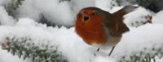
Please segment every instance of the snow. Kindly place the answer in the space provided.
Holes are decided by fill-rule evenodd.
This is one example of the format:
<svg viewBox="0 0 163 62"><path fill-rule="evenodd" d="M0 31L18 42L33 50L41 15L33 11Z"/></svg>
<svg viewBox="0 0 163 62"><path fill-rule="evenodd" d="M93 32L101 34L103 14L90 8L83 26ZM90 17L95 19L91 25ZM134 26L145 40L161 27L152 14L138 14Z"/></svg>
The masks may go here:
<svg viewBox="0 0 163 62"><path fill-rule="evenodd" d="M0 5L3 5L1 6L6 5L10 3L11 3L12 0L0 0Z"/></svg>
<svg viewBox="0 0 163 62"><path fill-rule="evenodd" d="M116 5L118 4L114 3L116 2L112 0L95 0L95 6L103 10L107 11L111 13L113 13L117 11L123 7L124 6L120 7ZM114 4L116 6L111 6Z"/></svg>
<svg viewBox="0 0 163 62"><path fill-rule="evenodd" d="M163 37L163 32L162 34L163 30L163 27L160 26L163 26L163 24L149 24L136 28L130 29L130 32L127 33L123 35L123 37L121 41L116 47L114 51L116 52L113 53L113 57L114 56L120 57L130 55L136 52L136 53L136 54L140 55L137 52L138 52L146 50L143 48L146 48L150 50L145 51L146 52L150 52L151 54L154 53L158 53L156 52L149 49L152 49L154 46L156 50L157 49L158 49L162 47L163 41L162 43Z"/></svg>
<svg viewBox="0 0 163 62"><path fill-rule="evenodd" d="M138 8L132 12L124 16L124 24L125 22L127 26L133 27L137 27L143 25L142 21L143 22L147 22L147 19L145 19L146 17L144 16L150 16L154 13L152 13L144 8L140 7Z"/></svg>
<svg viewBox="0 0 163 62"><path fill-rule="evenodd" d="M142 47L145 47L150 48L154 46L152 45L158 45L163 44L161 41L162 39L163 41L163 33L162 35L163 29L159 26L163 26L163 24L149 24L135 28L130 29L130 32L127 33L123 35L123 37L120 43L118 44L111 57L103 56L104 55L94 56L95 49L97 48L91 47L93 46L88 45L75 33L74 28L66 29L68 28L62 27L61 28L55 27L48 27L45 25L39 24L32 20L32 19L27 18L23 18L18 20L20 21L14 26L1 26L0 29L0 33L1 41L5 39L3 38L10 35L13 35L17 37L23 37L28 36L32 38L32 39L36 41L35 43L37 44L39 42L38 46L41 43L46 43L45 40L51 41L50 45L57 45L59 46L59 50L63 52L63 54L67 57L70 62L83 62L96 61L94 62L106 61L104 62L110 61L114 62L114 60L110 58L112 57L115 59L124 55L126 51L129 52L125 54L130 54L134 51L139 51L143 49ZM136 46L136 50L135 48Z"/></svg>
<svg viewBox="0 0 163 62"><path fill-rule="evenodd" d="M9 16L4 7L2 6L0 6L0 24L3 25L13 25L16 21L12 18L14 17Z"/></svg>
<svg viewBox="0 0 163 62"><path fill-rule="evenodd" d="M25 0L22 5L23 6L19 6L21 7L17 9L17 13L19 14L14 15L18 18L21 18L26 17L34 19L35 21L39 21L41 17L41 12L38 8L37 10L37 7L34 6L32 2L34 1L30 0Z"/></svg>
<svg viewBox="0 0 163 62"><path fill-rule="evenodd" d="M98 56L97 58L96 56L95 62L114 62L116 61L112 58L100 56Z"/></svg>
<svg viewBox="0 0 163 62"><path fill-rule="evenodd" d="M163 60L163 58L160 59L159 57L156 57L156 62L162 62Z"/></svg>
<svg viewBox="0 0 163 62"><path fill-rule="evenodd" d="M13 55L9 53L5 50L0 49L0 61L3 62L28 62L30 61L21 59L17 56L13 56ZM1 45L0 47L1 49Z"/></svg>
<svg viewBox="0 0 163 62"><path fill-rule="evenodd" d="M162 13L163 15L163 11L160 11L160 12L156 14L152 20L153 20L153 23L160 24L161 23L162 24L163 23L162 19L163 21Z"/></svg>
<svg viewBox="0 0 163 62"><path fill-rule="evenodd" d="M110 6L112 0L95 0L96 7L98 7L104 10L109 11L111 8L110 9L111 5ZM109 2L110 4L108 4Z"/></svg>
<svg viewBox="0 0 163 62"><path fill-rule="evenodd" d="M124 21L130 29L130 31L125 33L122 38L120 42L117 45L111 56L107 56L108 54L108 49L107 51L103 50L98 53L96 52L96 48L85 43L75 32L74 27L69 28L63 27L60 28L56 26L57 27L50 27L45 24L42 24L38 23L38 22L42 15L43 15L49 20L52 22L63 25L73 25L74 20L73 22L74 17L72 13L71 14L70 4L75 5L75 0L74 1L69 3L67 2L58 3L57 0L47 0L49 1L43 0L25 0L24 4L16 11L21 12L17 15L18 17L18 22L14 22L16 21L10 16L8 14L5 9L1 5L0 8L0 21L2 25L0 27L0 44L4 42L6 37L15 37L19 38L24 37L30 37L32 40L36 45L41 47L41 44L45 44L58 46L58 50L62 52L65 57L70 61L68 62L116 62L123 59L120 58L124 56L128 57L123 60L131 60L129 59L128 59L130 55L135 54L139 56L139 52L144 51L153 54L158 52L152 50L150 49L154 47L156 49L162 48L163 33L163 27L162 21L163 11L161 11L157 14L153 15L152 24L136 24L136 21L140 22L143 21L147 21L143 19L142 20L141 16L150 15L152 14L141 7L129 14L128 14L124 17L125 19ZM0 49L0 62L31 62L28 60L23 60L17 56L13 56L13 55L4 50ZM98 1L96 0L96 2L97 7L101 8L112 13L121 8L122 7L118 7L111 9L113 10L107 9L110 6L106 3L110 1L104 0ZM81 8L85 6L80 7L80 5L80 4L73 7L73 11L76 12ZM163 61L162 57L161 59L158 57L154 57L156 58L156 62L161 62ZM90 1L90 6L94 5L92 2L94 1ZM135 23L135 26L131 26L132 23ZM4 0L0 0L0 2L5 2ZM104 4L101 4L97 3L97 2L101 2ZM76 6L80 8L75 9ZM81 5L83 5L86 3L82 3ZM148 50L144 50L145 47ZM10 0L5 0L8 1ZM137 26L139 27L134 27Z"/></svg>
<svg viewBox="0 0 163 62"><path fill-rule="evenodd" d="M94 61L95 57L94 58L94 53L91 52L94 52L96 49L93 47L88 45L84 42L83 41L79 36L75 33L74 28L72 28L68 29L64 27L60 28L56 27L52 28L54 27L47 27L46 25L42 25L35 22L31 19L25 18L19 19L19 22L14 26L1 26L0 28L0 32L4 34L0 34L1 40L0 38L1 42L4 41L5 37L9 36L12 37L14 36L19 38L23 37L27 37L27 36L31 38L34 42L35 41L34 43L39 46L41 44L46 44L48 43L44 41L50 41L49 45L55 45L59 46L59 51L63 51L61 52L67 57L70 62L85 62ZM62 32L62 36L61 34Z"/></svg>
<svg viewBox="0 0 163 62"><path fill-rule="evenodd" d="M28 17L34 19L36 21L40 21L41 17L44 16L47 20L48 21L54 24L59 25L71 26L75 23L73 23L74 21L74 17L70 8L70 7L69 3L65 1L66 2L63 2L59 3L59 0L47 0L49 1L45 0L25 0L22 5L17 11L17 15L16 13L17 18L21 18ZM61 21L58 21L59 20Z"/></svg>
<svg viewBox="0 0 163 62"><path fill-rule="evenodd" d="M70 5L71 8L75 16L82 8L89 7L93 7L97 4L95 4L95 0L71 0Z"/></svg>

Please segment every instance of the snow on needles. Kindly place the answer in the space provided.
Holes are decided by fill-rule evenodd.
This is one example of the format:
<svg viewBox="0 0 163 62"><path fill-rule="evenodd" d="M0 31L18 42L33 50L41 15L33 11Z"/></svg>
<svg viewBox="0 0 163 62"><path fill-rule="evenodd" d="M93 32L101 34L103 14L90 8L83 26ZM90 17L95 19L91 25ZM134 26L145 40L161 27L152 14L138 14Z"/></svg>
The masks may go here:
<svg viewBox="0 0 163 62"><path fill-rule="evenodd" d="M0 62L28 62L30 61L21 59L17 56L13 56L12 54L8 53L8 51L0 49ZM1 49L1 45L0 47Z"/></svg>

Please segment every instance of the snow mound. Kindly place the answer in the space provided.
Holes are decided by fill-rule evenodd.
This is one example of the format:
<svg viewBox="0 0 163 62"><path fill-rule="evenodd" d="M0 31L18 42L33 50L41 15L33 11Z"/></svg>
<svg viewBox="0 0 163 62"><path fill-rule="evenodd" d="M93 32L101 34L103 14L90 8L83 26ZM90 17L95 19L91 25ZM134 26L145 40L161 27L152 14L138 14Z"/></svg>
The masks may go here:
<svg viewBox="0 0 163 62"><path fill-rule="evenodd" d="M154 22L152 23L160 24L161 23L162 25L163 21L163 17L162 17L163 15L163 11L161 11L156 14L155 15L152 20Z"/></svg>
<svg viewBox="0 0 163 62"><path fill-rule="evenodd" d="M152 16L152 13L144 8L140 7L138 8L132 12L128 14L127 13L124 17L124 24L125 22L127 26L132 27L138 27L143 25L148 21L147 17L150 16Z"/></svg>
<svg viewBox="0 0 163 62"><path fill-rule="evenodd" d="M15 23L15 19L14 21L13 17L9 16L6 10L3 6L0 6L0 24L3 25L13 25Z"/></svg>
<svg viewBox="0 0 163 62"><path fill-rule="evenodd" d="M9 53L5 50L0 49L0 61L3 62L28 62L30 61L21 59L17 56L13 56L13 55ZM0 47L1 49L1 45Z"/></svg>
<svg viewBox="0 0 163 62"><path fill-rule="evenodd" d="M95 62L114 62L116 61L112 58L100 56L98 56L97 58L96 56Z"/></svg>
<svg viewBox="0 0 163 62"><path fill-rule="evenodd" d="M49 1L43 0L26 0L22 2L24 3L20 6L21 7L17 9L17 13L15 14L17 18L27 18L25 17L31 18L38 22L42 22L39 20L43 20L40 18L44 17L46 19L45 21L55 25L58 25L71 26L74 24L74 19L73 12L72 12L70 7L70 3L66 1L62 2L59 2L59 0L47 0Z"/></svg>
<svg viewBox="0 0 163 62"><path fill-rule="evenodd" d="M130 29L130 31L128 33L124 34L122 39L118 45L116 47L113 54L114 57L118 58L123 61L127 60L128 61L133 60L129 58L132 56L133 54L133 56L135 55L141 58L144 58L146 55L147 54L151 55L147 57L151 57L152 55L152 57L158 54L159 58L161 56L163 56L159 53L163 52L162 46L163 48L163 41L162 43L163 37L163 27L160 26L163 26L163 24L148 24L137 28L135 28ZM125 59L121 59L123 58L125 57Z"/></svg>
<svg viewBox="0 0 163 62"><path fill-rule="evenodd" d="M56 45L60 48L57 49L62 52L64 56L66 56L70 62L88 62L93 61L91 62L110 61L114 62L122 59L120 58L127 55L128 57L134 53L132 52L137 52L135 54L142 51L147 52L152 54L157 52L149 49L153 48L157 48L156 49L160 48L163 43L162 41L163 39L163 26L162 28L163 24L150 24L144 25L140 27L136 28L131 28L130 31L124 34L122 39L119 44L118 43L114 51L111 56L111 57L106 56L107 54L105 56L100 54L96 56L94 56L95 51L96 53L96 48L93 47L85 43L75 32L73 27L69 29L64 27L59 28L57 27L48 27L45 25L40 24L36 22L31 19L25 18L19 19L19 22L14 26L0 26L0 41L3 42L6 36L7 37L14 36L18 38L25 37L30 37L34 42L37 46L41 46L41 44L47 44L47 41L49 41L48 45ZM146 48L146 51L144 51L144 48ZM116 59L114 60L112 58ZM130 60L129 58L128 60ZM126 53L127 52L129 53Z"/></svg>

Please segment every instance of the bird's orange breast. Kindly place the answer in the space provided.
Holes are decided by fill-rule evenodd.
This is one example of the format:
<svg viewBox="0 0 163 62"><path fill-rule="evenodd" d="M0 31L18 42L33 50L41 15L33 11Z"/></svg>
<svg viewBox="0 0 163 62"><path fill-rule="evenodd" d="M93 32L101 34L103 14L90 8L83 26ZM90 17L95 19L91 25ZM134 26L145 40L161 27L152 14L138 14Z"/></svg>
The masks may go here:
<svg viewBox="0 0 163 62"><path fill-rule="evenodd" d="M102 24L103 20L103 18L96 16L98 17L94 16L94 18L89 17L91 18L89 21L85 22L81 21L83 20L82 17L84 17L80 14L78 14L75 27L77 33L81 38L82 36L82 38L86 43L91 44L105 44L107 41L107 36L105 32L104 28Z"/></svg>

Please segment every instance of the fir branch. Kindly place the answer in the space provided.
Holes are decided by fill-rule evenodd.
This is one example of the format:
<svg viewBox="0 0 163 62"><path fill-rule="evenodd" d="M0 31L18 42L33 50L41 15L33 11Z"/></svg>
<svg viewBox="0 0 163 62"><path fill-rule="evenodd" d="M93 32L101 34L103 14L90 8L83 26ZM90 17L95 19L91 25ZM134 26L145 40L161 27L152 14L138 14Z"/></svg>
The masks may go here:
<svg viewBox="0 0 163 62"><path fill-rule="evenodd" d="M19 58L28 59L26 58L31 59L32 62L68 62L64 56L63 56L61 52L58 52L57 47L55 46L50 46L47 44L40 44L40 46L38 46L34 43L31 43L34 41L28 37L17 38L15 37L11 38L7 37L6 39L9 43L10 41L10 48L7 50L10 52L14 55L20 56L19 57Z"/></svg>
<svg viewBox="0 0 163 62"><path fill-rule="evenodd" d="M153 46L153 48L145 48L141 51L136 51L138 52L135 51L130 54L122 56L118 62L153 62L151 61L156 62L155 57L157 57L162 58L163 56L163 47L162 49L163 45L159 46L161 47L157 47Z"/></svg>
<svg viewBox="0 0 163 62"><path fill-rule="evenodd" d="M6 9L9 14L9 15L14 16L15 9L16 11L22 4L24 0L12 0L12 2L10 4L6 5L5 6Z"/></svg>

